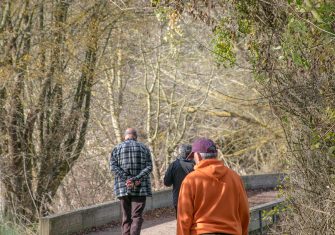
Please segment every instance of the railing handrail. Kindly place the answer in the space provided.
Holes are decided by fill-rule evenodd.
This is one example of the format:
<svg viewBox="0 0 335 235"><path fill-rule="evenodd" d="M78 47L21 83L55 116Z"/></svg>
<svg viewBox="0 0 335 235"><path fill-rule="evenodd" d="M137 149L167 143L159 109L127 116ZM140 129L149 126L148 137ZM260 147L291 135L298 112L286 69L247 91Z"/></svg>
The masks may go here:
<svg viewBox="0 0 335 235"><path fill-rule="evenodd" d="M252 213L254 211L265 210L273 208L273 207L278 205L284 202L286 200L283 198L279 198L279 199L262 204L255 206L250 209L250 213Z"/></svg>

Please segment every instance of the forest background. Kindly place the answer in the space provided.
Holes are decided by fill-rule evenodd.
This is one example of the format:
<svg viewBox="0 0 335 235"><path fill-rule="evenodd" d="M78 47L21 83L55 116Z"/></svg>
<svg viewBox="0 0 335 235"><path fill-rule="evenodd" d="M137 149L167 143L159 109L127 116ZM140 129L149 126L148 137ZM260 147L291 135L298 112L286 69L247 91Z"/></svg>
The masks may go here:
<svg viewBox="0 0 335 235"><path fill-rule="evenodd" d="M1 202L2 220L13 222L27 233L34 233L34 225L40 216L60 212L115 199L113 192L113 179L108 162L111 149L122 140L125 127L135 127L139 133L139 139L151 148L154 166L152 177L154 190L162 189L162 178L169 163L176 158L175 150L180 143L191 143L195 137L206 136L218 143L219 158L241 175L271 172L288 172L287 184L283 192L290 204L278 233L295 232L331 234L335 231L333 214L335 209L335 132L335 81L334 76L335 2L302 0L260 1L247 0L239 1L133 1L37 0L13 1L7 0L0 3L0 158Z"/></svg>

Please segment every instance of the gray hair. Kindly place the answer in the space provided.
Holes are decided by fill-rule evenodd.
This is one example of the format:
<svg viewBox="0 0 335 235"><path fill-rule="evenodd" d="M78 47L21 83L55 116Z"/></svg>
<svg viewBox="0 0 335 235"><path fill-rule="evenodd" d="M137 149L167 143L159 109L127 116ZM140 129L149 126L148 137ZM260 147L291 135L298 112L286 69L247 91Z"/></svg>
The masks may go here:
<svg viewBox="0 0 335 235"><path fill-rule="evenodd" d="M181 157L185 159L190 154L192 150L192 146L188 144L182 144L179 146L178 153L179 157Z"/></svg>
<svg viewBox="0 0 335 235"><path fill-rule="evenodd" d="M203 159L212 159L217 157L217 153L199 153Z"/></svg>

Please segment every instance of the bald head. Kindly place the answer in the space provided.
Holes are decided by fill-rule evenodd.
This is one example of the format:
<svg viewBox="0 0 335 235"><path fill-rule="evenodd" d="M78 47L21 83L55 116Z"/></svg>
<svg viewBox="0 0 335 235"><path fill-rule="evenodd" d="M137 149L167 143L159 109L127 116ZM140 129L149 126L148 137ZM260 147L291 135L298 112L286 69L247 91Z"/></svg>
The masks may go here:
<svg viewBox="0 0 335 235"><path fill-rule="evenodd" d="M127 128L125 132L125 140L129 139L133 139L136 140L137 138L137 133L135 129L133 128Z"/></svg>

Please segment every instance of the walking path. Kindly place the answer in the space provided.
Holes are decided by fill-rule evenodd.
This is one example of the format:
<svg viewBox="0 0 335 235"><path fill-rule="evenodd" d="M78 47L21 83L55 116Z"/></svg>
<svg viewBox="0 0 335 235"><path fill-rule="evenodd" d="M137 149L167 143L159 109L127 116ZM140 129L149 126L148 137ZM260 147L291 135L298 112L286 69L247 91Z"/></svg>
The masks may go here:
<svg viewBox="0 0 335 235"><path fill-rule="evenodd" d="M174 212L172 208L168 209L164 209L154 212L148 212L144 217L144 222L142 228L141 235L172 235L176 233L176 222ZM276 191L248 191L248 196L250 207L260 204L266 203L276 199L277 193ZM107 228L102 231L93 231L85 234L92 235L121 235L121 230L119 225Z"/></svg>
<svg viewBox="0 0 335 235"><path fill-rule="evenodd" d="M170 216L163 218L157 218L153 220L145 221L144 221L141 232L141 235L158 235L156 234L163 235L171 235L175 234L176 228L176 222L175 217L170 215ZM121 230L119 226L118 227L109 229L104 231L99 231L88 233L90 235L119 235L121 234Z"/></svg>

